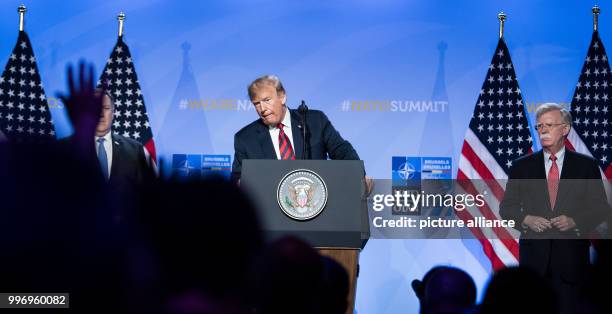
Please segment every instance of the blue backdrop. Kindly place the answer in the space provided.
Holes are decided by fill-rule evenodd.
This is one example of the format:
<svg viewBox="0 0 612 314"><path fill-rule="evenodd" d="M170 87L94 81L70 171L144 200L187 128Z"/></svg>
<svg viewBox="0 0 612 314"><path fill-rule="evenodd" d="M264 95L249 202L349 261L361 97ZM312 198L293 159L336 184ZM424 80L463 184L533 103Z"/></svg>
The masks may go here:
<svg viewBox="0 0 612 314"><path fill-rule="evenodd" d="M84 58L95 63L99 74L116 40L118 11L126 12L125 41L129 45L140 81L160 157L170 161L172 154L233 154L233 133L257 117L246 95L246 85L261 74L275 74L282 79L288 94L288 105L296 107L303 98L311 108L324 110L344 137L351 141L365 162L368 173L378 179L391 178L392 156L430 156L451 157L454 173L466 129L498 39L497 13L502 10L508 14L505 33L523 95L530 113L538 103L555 102L569 104L591 38L592 24L591 1L416 1L382 0L332 1L171 1L167 0L99 1L52 0L48 1L3 1L0 5L0 57L4 65L17 38L18 24L17 6L23 2L27 6L26 29L31 38L59 137L67 136L71 132L62 107L53 97L56 92L65 90L65 64ZM417 302L409 283L437 264L450 264L466 269L474 278L481 293L491 269L477 242L453 240L372 240L361 254L356 311L363 313L407 313L417 308ZM603 7L600 19L600 33L604 44L612 41L612 8Z"/></svg>

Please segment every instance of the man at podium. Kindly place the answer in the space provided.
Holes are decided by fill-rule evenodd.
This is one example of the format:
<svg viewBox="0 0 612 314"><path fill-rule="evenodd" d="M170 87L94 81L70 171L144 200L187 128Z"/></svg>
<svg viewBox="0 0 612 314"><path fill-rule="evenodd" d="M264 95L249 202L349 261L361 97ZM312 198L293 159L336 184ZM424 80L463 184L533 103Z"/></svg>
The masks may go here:
<svg viewBox="0 0 612 314"><path fill-rule="evenodd" d="M247 125L237 132L234 139L235 154L232 168L231 181L238 183L240 179L243 159L276 159L280 160L315 159L358 160L360 159L357 153L349 142L342 138L324 113L318 110L301 110L289 109L286 105L286 92L278 77L271 75L265 75L253 81L248 87L248 93L251 101L255 107L259 119ZM304 145L304 129L306 129L306 145Z"/></svg>

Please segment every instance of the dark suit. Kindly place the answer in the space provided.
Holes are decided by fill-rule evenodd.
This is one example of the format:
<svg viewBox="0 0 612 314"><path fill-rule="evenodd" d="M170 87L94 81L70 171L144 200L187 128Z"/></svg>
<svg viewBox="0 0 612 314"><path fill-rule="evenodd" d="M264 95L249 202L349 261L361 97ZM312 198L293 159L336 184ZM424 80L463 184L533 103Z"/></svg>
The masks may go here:
<svg viewBox="0 0 612 314"><path fill-rule="evenodd" d="M116 134L111 134L112 144L112 161L109 181L108 185L119 191L124 190L131 190L135 187L154 177L154 172L149 166L143 149L143 145L136 141ZM92 138L91 151L86 152L87 158L79 160L85 164L90 164L93 169L92 172L102 180L102 173L98 159L95 153L95 144ZM73 136L61 140L59 144L61 150L68 154L72 154L76 148Z"/></svg>
<svg viewBox="0 0 612 314"><path fill-rule="evenodd" d="M101 167L96 152L96 145L94 137L91 137L91 142L81 147L73 136L60 140L57 147L62 155L73 164L77 164L82 172L88 173L87 177L91 179L100 191L101 200L90 200L97 203L104 210L100 217L110 217L117 226L128 226L123 222L129 220L139 205L138 193L145 183L155 178L155 174L152 168L148 166L142 144L134 140L119 135L111 134L112 144L112 162L109 180L104 179Z"/></svg>
<svg viewBox="0 0 612 314"><path fill-rule="evenodd" d="M307 144L305 159L316 159L359 160L359 156L348 141L344 140L323 112L316 110L311 110L306 114L307 134L306 132ZM234 142L235 154L232 169L232 181L236 181L240 178L243 159L277 159L276 153L270 135L268 126L258 119L243 128L235 134ZM301 159L302 155L304 142L301 115L295 110L290 109L292 137L296 159Z"/></svg>
<svg viewBox="0 0 612 314"><path fill-rule="evenodd" d="M502 218L515 220L516 229L522 232L519 247L520 265L531 268L542 276L550 279L552 284L560 294L561 301L565 302L574 297L578 287L584 280L588 273L590 264L589 241L585 238L603 219L608 207L599 169L596 161L589 157L566 149L561 172L555 208L551 210L545 170L544 155L542 151L515 160L509 172L509 177L504 198L500 205L500 214ZM521 226L526 215L540 216L549 219L562 215L573 218L577 227L563 233L554 227L538 234Z"/></svg>
<svg viewBox="0 0 612 314"><path fill-rule="evenodd" d="M152 170L149 166L145 155L143 145L136 141L113 133L112 138L113 143L112 160L109 183L112 186L116 186L120 188L125 185L132 186L142 184L153 176Z"/></svg>

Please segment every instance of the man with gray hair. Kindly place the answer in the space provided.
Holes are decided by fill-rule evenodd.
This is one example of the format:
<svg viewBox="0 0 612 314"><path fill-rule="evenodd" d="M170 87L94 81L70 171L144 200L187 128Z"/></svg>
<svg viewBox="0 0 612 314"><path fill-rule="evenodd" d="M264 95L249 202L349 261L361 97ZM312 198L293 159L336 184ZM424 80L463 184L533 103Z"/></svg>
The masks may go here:
<svg viewBox="0 0 612 314"><path fill-rule="evenodd" d="M242 159L266 159L293 160L302 158L304 139L302 133L303 127L301 114L296 109L290 109L286 106L287 96L284 88L278 77L271 75L265 75L253 81L248 87L248 92L250 99L254 106L259 118L237 132L234 139L235 153L231 176L233 182L238 182L241 175ZM306 151L303 159L320 159L359 160L359 156L350 143L341 137L340 133L335 129L325 114L318 110L309 110L306 119L307 130Z"/></svg>
<svg viewBox="0 0 612 314"><path fill-rule="evenodd" d="M586 279L590 266L589 241L585 237L603 220L608 208L598 163L593 158L565 149L565 140L571 129L572 117L567 110L555 103L544 103L536 111L536 127L542 147L541 151L525 156L513 161L504 197L500 205L500 214L503 219L514 220L516 227L521 233L519 248L519 265L530 268L548 280L558 293L562 313L575 313L578 288Z"/></svg>

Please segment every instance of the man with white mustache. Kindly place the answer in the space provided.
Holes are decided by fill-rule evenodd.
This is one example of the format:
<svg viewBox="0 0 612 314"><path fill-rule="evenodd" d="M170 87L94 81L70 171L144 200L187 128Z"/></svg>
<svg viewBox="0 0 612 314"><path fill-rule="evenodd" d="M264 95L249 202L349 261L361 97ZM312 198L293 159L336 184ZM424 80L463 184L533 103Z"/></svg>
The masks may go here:
<svg viewBox="0 0 612 314"><path fill-rule="evenodd" d="M588 275L590 264L589 240L585 238L602 221L609 210L604 190L599 167L596 160L565 148L565 140L571 129L572 120L570 112L557 104L547 103L540 106L536 111L536 127L542 147L541 151L525 156L514 161L509 171L509 177L504 198L500 205L501 218L514 220L516 227L522 233L519 245L519 260L520 266L531 268L548 281L558 294L561 313L575 313L579 288Z"/></svg>

